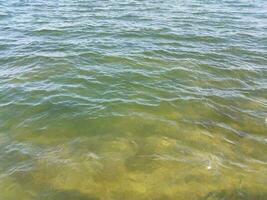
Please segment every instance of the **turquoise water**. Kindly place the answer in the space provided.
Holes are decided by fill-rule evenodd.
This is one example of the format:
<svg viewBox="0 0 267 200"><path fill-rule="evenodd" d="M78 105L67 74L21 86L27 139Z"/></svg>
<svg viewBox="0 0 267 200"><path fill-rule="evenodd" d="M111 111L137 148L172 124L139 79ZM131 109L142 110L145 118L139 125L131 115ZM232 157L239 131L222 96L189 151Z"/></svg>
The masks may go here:
<svg viewBox="0 0 267 200"><path fill-rule="evenodd" d="M153 0L127 1L51 0L0 0L0 200L165 200L192 199L197 200L210 199L267 199L267 0L224 0L220 1L180 0L157 1Z"/></svg>

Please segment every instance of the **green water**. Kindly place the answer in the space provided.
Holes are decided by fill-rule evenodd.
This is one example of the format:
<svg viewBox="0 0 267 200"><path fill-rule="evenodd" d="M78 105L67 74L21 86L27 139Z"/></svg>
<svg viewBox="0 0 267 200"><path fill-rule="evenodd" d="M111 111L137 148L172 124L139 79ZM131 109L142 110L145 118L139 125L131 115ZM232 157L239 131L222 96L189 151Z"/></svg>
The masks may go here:
<svg viewBox="0 0 267 200"><path fill-rule="evenodd" d="M267 0L223 0L219 1L193 0L139 0L57 0L0 0L0 200L190 200L267 199Z"/></svg>

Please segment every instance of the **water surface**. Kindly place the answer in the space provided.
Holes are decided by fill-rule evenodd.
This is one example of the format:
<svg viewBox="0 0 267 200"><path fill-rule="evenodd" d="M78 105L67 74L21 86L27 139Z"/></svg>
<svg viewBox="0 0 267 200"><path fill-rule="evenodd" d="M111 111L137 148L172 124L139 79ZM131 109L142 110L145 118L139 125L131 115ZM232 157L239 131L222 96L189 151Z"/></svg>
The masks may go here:
<svg viewBox="0 0 267 200"><path fill-rule="evenodd" d="M263 0L225 0L219 1L181 0L167 0L163 1L149 0L109 0L45 0L0 0L0 200L123 200L232 199L267 199L267 2Z"/></svg>

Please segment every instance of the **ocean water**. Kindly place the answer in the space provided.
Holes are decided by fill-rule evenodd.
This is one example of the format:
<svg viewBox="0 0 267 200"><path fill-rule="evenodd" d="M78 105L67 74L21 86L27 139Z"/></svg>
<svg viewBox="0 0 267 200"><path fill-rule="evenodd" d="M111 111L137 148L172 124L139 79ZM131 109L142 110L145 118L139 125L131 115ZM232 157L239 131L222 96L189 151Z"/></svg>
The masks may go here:
<svg viewBox="0 0 267 200"><path fill-rule="evenodd" d="M267 199L267 1L262 0L79 0L0 0L0 200L158 200Z"/></svg>

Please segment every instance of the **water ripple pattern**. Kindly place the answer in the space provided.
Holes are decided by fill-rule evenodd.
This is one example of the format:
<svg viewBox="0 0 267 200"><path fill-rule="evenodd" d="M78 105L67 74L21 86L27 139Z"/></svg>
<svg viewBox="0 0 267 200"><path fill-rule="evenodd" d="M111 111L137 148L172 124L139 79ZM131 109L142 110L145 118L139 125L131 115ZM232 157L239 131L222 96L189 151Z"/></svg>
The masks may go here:
<svg viewBox="0 0 267 200"><path fill-rule="evenodd" d="M267 1L263 0L202 0L115 0L7 0L0 0L0 199L11 200L58 200L79 199L84 200L159 199L267 199Z"/></svg>

